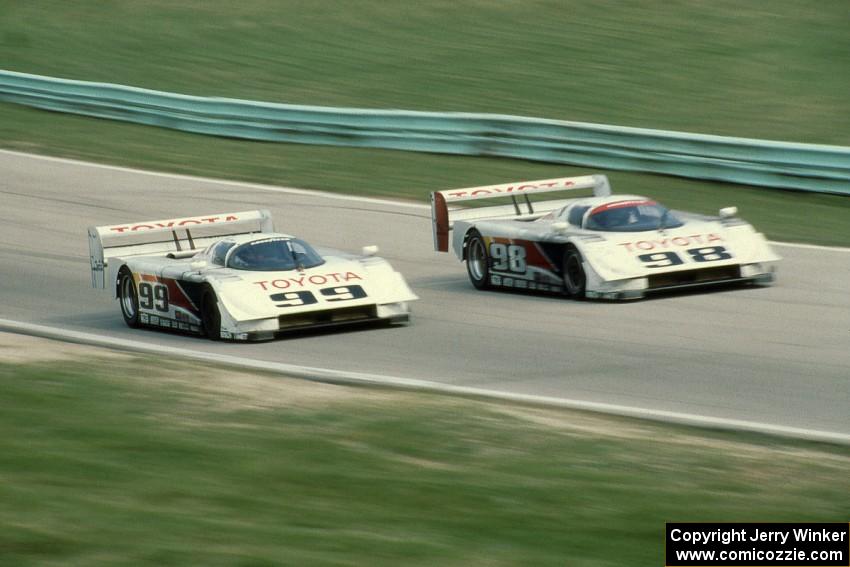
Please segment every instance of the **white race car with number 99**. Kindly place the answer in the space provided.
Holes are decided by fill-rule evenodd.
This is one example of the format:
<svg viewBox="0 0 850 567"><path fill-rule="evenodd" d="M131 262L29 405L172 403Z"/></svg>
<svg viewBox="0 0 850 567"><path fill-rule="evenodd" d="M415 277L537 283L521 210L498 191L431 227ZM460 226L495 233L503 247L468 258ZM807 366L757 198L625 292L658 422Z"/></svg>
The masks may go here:
<svg viewBox="0 0 850 567"><path fill-rule="evenodd" d="M542 180L432 192L433 239L436 251L447 252L450 245L457 257L466 262L469 278L476 288L504 287L562 293L572 298L633 299L665 290L735 283L768 284L774 282L777 257L762 234L738 217L735 207L721 209L717 217L668 210L653 199L636 195L612 195L609 183L604 174ZM538 195L592 188L593 197L533 201ZM503 205L457 208L455 203L500 198L511 201Z"/></svg>
<svg viewBox="0 0 850 567"><path fill-rule="evenodd" d="M250 340L270 339L285 331L366 322L399 323L409 321L409 302L418 299L400 274L385 260L375 256L377 247L364 247L360 256L333 251L319 252L302 240L289 235L275 232L269 211L259 210L95 227L88 228L93 287L110 289L119 301L124 321L131 327L149 326L205 335L213 339Z"/></svg>

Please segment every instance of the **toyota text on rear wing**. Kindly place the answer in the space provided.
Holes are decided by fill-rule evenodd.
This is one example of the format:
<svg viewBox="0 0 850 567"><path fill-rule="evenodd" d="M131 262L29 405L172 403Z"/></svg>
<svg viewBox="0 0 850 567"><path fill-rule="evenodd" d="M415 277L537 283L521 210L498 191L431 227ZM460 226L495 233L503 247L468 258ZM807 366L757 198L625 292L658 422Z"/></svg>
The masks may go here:
<svg viewBox="0 0 850 567"><path fill-rule="evenodd" d="M93 288L106 288L106 270L110 258L136 256L156 256L189 257L223 237L254 232L265 233L274 231L270 212L266 210L257 210L150 221L144 221L88 228L92 282Z"/></svg>
<svg viewBox="0 0 850 567"><path fill-rule="evenodd" d="M495 185L437 191L431 193L432 225L435 251L448 252L449 234L455 220L483 219L538 216L563 206L564 200L545 200L532 202L531 197L544 193L592 189L595 196L603 196L612 194L606 175L590 175L584 176L517 182ZM458 202L508 197L512 202L506 205L500 205L471 208L449 208L453 204Z"/></svg>

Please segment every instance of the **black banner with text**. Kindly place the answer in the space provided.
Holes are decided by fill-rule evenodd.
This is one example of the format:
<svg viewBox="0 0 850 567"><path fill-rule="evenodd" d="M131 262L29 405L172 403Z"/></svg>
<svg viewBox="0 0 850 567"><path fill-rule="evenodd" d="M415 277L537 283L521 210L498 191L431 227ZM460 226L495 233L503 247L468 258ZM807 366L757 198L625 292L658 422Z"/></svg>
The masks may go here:
<svg viewBox="0 0 850 567"><path fill-rule="evenodd" d="M700 567L704 566L753 567L793 566L808 567L850 567L850 524L846 523L666 523L666 567Z"/></svg>

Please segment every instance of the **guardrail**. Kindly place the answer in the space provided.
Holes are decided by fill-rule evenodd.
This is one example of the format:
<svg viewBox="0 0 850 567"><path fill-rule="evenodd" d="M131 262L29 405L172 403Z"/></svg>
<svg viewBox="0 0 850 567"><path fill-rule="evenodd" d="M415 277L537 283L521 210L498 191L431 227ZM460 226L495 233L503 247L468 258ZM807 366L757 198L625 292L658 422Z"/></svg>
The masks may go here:
<svg viewBox="0 0 850 567"><path fill-rule="evenodd" d="M770 187L850 195L850 151L849 147L779 142L489 114L420 112L397 110L374 110L291 105L175 94L119 85L68 80L0 70L0 100L55 111L133 122L216 136L295 143L377 148L464 155L507 157L596 168L649 172Z"/></svg>

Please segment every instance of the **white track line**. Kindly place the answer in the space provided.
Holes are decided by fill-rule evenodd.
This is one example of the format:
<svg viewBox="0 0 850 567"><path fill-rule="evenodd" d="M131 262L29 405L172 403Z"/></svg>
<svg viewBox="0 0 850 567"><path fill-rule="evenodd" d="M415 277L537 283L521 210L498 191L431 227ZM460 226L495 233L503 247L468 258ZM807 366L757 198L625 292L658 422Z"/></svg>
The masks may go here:
<svg viewBox="0 0 850 567"><path fill-rule="evenodd" d="M65 158L61 158L0 149L0 153L24 158L45 160L53 162L129 173L207 183L212 183L226 186L246 188L265 191L301 195L356 202L385 205L422 210L430 210L430 205L408 201L339 194L322 191L269 185L179 174L167 173L89 162ZM797 248L843 252L850 252L850 248L780 242L771 242L777 245Z"/></svg>
<svg viewBox="0 0 850 567"><path fill-rule="evenodd" d="M850 434L846 434L756 422L642 408L553 397L521 394L479 388L456 386L422 380L262 361L240 357L151 344L5 319L0 319L0 330L64 341L150 354L196 360L209 363L215 363L245 369L276 373L293 377L328 383L421 391L585 411L708 428L754 432L790 438L850 445Z"/></svg>
<svg viewBox="0 0 850 567"><path fill-rule="evenodd" d="M820 250L834 252L843 252L845 253L850 252L850 248L844 247L838 247L808 244L794 243L771 241L771 244L780 246L803 249Z"/></svg>

